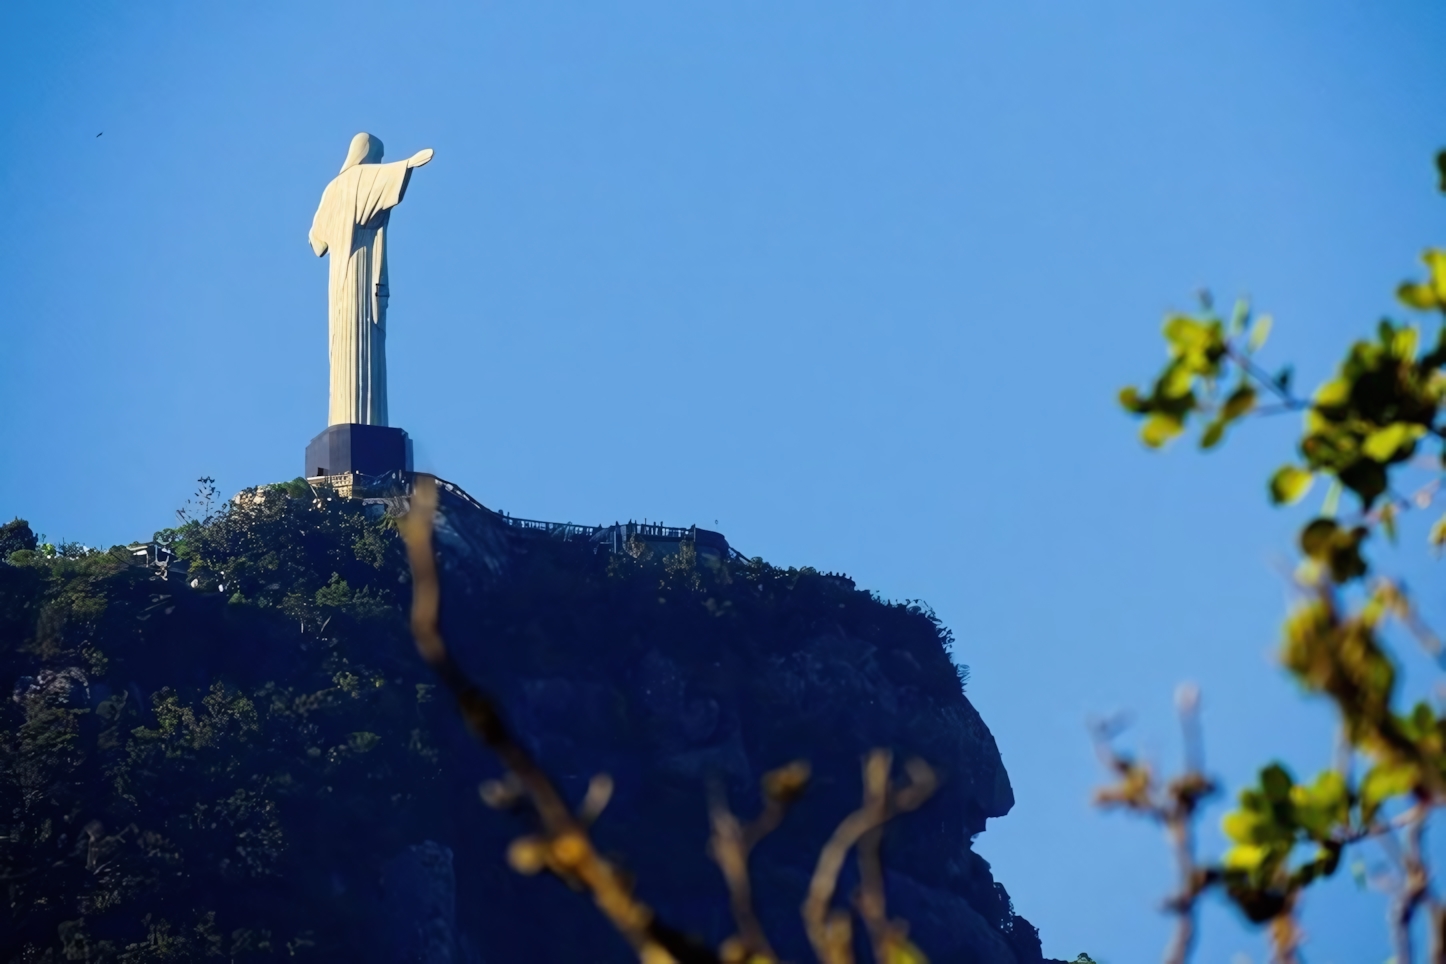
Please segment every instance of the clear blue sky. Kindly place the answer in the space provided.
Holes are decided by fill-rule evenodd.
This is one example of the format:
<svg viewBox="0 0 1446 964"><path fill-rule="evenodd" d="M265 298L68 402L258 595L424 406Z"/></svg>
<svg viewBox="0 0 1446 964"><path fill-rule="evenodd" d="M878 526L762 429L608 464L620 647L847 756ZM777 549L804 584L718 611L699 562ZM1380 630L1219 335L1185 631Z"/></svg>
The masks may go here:
<svg viewBox="0 0 1446 964"><path fill-rule="evenodd" d="M1184 678L1203 684L1211 762L1235 786L1273 754L1312 768L1329 759L1328 715L1300 699L1268 660L1285 595L1275 568L1300 517L1266 507L1262 479L1287 454L1292 425L1259 425L1213 456L1144 454L1112 399L1160 362L1159 317L1207 283L1224 299L1248 291L1278 318L1270 360L1296 360L1304 384L1322 378L1348 338L1374 324L1424 245L1446 242L1446 203L1434 197L1433 151L1446 142L1446 11L1428 2L756 3L707 4L357 3L6 3L0 82L0 278L0 514L25 516L49 536L105 545L150 535L208 474L226 490L298 475L304 446L326 419L325 266L305 244L312 211L358 129L379 134L393 159L435 147L394 220L389 352L392 419L415 436L419 461L493 506L530 517L593 523L638 518L718 526L747 554L847 573L889 597L927 599L955 631L975 701L998 739L1020 802L977 842L1054 956L1088 951L1115 964L1157 959L1167 927L1154 908L1169 882L1164 844L1154 832L1086 807L1097 773L1082 723L1088 713L1133 707L1144 746L1173 761L1172 688ZM1382 900L1343 880L1307 905L1313 962L1383 960ZM1261 937L1214 908L1199 960L1261 959Z"/></svg>

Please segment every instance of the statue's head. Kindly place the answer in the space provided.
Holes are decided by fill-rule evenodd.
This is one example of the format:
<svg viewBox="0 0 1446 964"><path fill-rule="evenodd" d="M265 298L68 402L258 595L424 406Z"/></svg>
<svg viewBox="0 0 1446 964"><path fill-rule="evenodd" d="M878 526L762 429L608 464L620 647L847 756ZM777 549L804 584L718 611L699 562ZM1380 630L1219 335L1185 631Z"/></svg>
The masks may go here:
<svg viewBox="0 0 1446 964"><path fill-rule="evenodd" d="M383 156L383 144L380 139L368 133L363 132L355 135L351 142L345 162L341 170L343 172L358 164L380 162Z"/></svg>

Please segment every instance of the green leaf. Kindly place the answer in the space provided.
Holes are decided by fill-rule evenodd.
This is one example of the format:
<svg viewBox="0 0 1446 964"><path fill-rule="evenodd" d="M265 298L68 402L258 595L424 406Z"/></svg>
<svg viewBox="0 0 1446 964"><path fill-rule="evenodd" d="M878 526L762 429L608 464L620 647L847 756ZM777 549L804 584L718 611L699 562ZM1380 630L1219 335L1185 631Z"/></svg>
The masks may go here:
<svg viewBox="0 0 1446 964"><path fill-rule="evenodd" d="M1270 315L1260 315L1252 327L1247 344L1247 352L1254 353L1263 347L1269 336L1274 322Z"/></svg>
<svg viewBox="0 0 1446 964"><path fill-rule="evenodd" d="M1360 792L1362 815L1367 821L1373 818L1382 803L1391 798L1411 791L1418 781L1418 773L1411 763L1393 761L1378 764L1369 771L1361 783Z"/></svg>
<svg viewBox="0 0 1446 964"><path fill-rule="evenodd" d="M1239 844L1229 849L1225 854L1222 861L1226 869L1249 872L1257 869L1269 855L1269 848L1260 845L1250 844Z"/></svg>
<svg viewBox="0 0 1446 964"><path fill-rule="evenodd" d="M1195 376L1188 367L1177 360L1168 367L1162 375L1157 384L1157 395L1170 399L1184 399L1191 395ZM1193 408L1193 399L1190 404Z"/></svg>
<svg viewBox="0 0 1446 964"><path fill-rule="evenodd" d="M1349 797L1349 790L1344 778L1339 771L1331 769L1322 772L1311 787L1310 792L1312 804L1327 809L1337 809L1346 805Z"/></svg>
<svg viewBox="0 0 1446 964"><path fill-rule="evenodd" d="M1336 407L1346 404L1349 400L1353 384L1352 380L1345 378L1336 378L1321 385L1317 390L1314 396L1314 400L1317 405L1324 408Z"/></svg>
<svg viewBox="0 0 1446 964"><path fill-rule="evenodd" d="M1237 810L1227 813L1222 819L1221 824L1222 830L1229 839L1238 843L1247 843L1254 839L1256 830L1259 824L1259 817L1250 811L1242 810Z"/></svg>
<svg viewBox="0 0 1446 964"><path fill-rule="evenodd" d="M1302 552L1309 557L1322 560L1330 551L1340 527L1334 520L1327 518L1318 518L1313 520L1302 530L1299 541Z"/></svg>
<svg viewBox="0 0 1446 964"><path fill-rule="evenodd" d="M1141 429L1141 438L1146 445L1152 448L1160 448L1184 430L1183 419L1178 416L1164 413L1155 413L1148 418Z"/></svg>
<svg viewBox="0 0 1446 964"><path fill-rule="evenodd" d="M1214 376L1218 373L1219 360L1225 355L1224 326L1220 320L1208 317L1201 319L1176 314L1167 319L1163 329L1171 357L1192 373Z"/></svg>
<svg viewBox="0 0 1446 964"><path fill-rule="evenodd" d="M1428 703L1422 701L1417 703L1413 709L1411 720L1415 733L1420 737L1436 730L1436 718Z"/></svg>
<svg viewBox="0 0 1446 964"><path fill-rule="evenodd" d="M1277 763L1272 763L1261 771L1261 787L1269 800L1277 803L1286 802L1289 798L1294 781L1284 767Z"/></svg>
<svg viewBox="0 0 1446 964"><path fill-rule="evenodd" d="M1407 282L1398 286L1396 293L1398 300L1409 307L1419 310L1427 310L1437 307L1437 301L1432 287L1427 284L1413 283Z"/></svg>
<svg viewBox="0 0 1446 964"><path fill-rule="evenodd" d="M1425 432L1425 427L1414 423L1396 422L1382 428L1376 429L1366 436L1362 449L1365 455L1378 462L1387 463L1399 457L1409 457L1415 443Z"/></svg>
<svg viewBox="0 0 1446 964"><path fill-rule="evenodd" d="M1422 254L1422 259L1430 271L1430 279L1423 283L1403 283L1397 290L1397 297L1410 307L1423 310L1446 307L1446 251L1438 249L1429 249Z"/></svg>
<svg viewBox="0 0 1446 964"><path fill-rule="evenodd" d="M1387 474L1384 466L1374 460L1366 458L1357 460L1338 472L1338 477L1345 486L1357 494L1364 507L1369 508L1378 496L1385 492L1387 487Z"/></svg>
<svg viewBox="0 0 1446 964"><path fill-rule="evenodd" d="M1257 396L1255 390L1249 384L1242 384L1235 389L1226 400L1222 410L1222 416L1227 422L1239 419L1253 410Z"/></svg>
<svg viewBox="0 0 1446 964"><path fill-rule="evenodd" d="M1411 325L1400 329L1395 333L1391 347L1392 353L1396 358L1408 361L1414 360L1417 354L1419 339L1419 330Z"/></svg>
<svg viewBox="0 0 1446 964"><path fill-rule="evenodd" d="M1207 450L1216 446L1223 437L1226 425L1222 419L1216 419L1210 423L1202 434L1200 442L1201 448Z"/></svg>
<svg viewBox="0 0 1446 964"><path fill-rule="evenodd" d="M1270 494L1273 504L1293 504L1305 496L1311 487L1314 477L1312 472L1292 465L1286 465L1279 469L1270 480Z"/></svg>
<svg viewBox="0 0 1446 964"><path fill-rule="evenodd" d="M1346 783L1337 770L1326 770L1319 775L1311 786L1299 785L1292 788L1291 795L1295 810L1295 820L1315 841L1329 840L1339 825L1347 822L1349 817L1349 798Z"/></svg>
<svg viewBox="0 0 1446 964"><path fill-rule="evenodd" d="M1422 256L1422 260L1427 266L1431 274L1431 281L1439 293L1446 284L1446 250L1438 249L1427 249Z"/></svg>
<svg viewBox="0 0 1446 964"><path fill-rule="evenodd" d="M1377 335L1380 345L1389 349L1393 342L1396 329L1389 319L1383 318L1378 322ZM1366 359L1376 357L1372 354L1360 354L1359 358ZM1368 353L1372 346L1363 346Z"/></svg>
<svg viewBox="0 0 1446 964"><path fill-rule="evenodd" d="M1361 544L1370 531L1359 524L1348 531L1337 532L1333 537L1324 558L1329 567L1332 578L1335 582L1342 584L1364 576L1369 569L1361 553Z"/></svg>
<svg viewBox="0 0 1446 964"><path fill-rule="evenodd" d="M1141 397L1137 389L1131 386L1123 389L1119 392L1118 399L1123 408L1130 412L1137 414L1142 414L1148 410L1148 405Z"/></svg>
<svg viewBox="0 0 1446 964"><path fill-rule="evenodd" d="M1438 550L1444 545L1446 545L1446 515L1444 515L1433 524L1428 537L1429 544L1434 548Z"/></svg>
<svg viewBox="0 0 1446 964"><path fill-rule="evenodd" d="M1163 328L1163 335L1177 354L1183 354L1191 350L1203 347L1208 341L1207 326L1187 316L1176 315L1167 318Z"/></svg>

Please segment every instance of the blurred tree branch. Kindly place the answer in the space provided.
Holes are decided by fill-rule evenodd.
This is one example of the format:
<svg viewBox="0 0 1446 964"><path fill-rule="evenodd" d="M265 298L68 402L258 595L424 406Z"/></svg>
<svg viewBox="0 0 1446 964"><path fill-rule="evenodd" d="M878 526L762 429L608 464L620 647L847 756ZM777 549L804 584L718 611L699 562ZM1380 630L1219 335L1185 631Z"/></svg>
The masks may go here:
<svg viewBox="0 0 1446 964"><path fill-rule="evenodd" d="M540 834L515 840L508 853L509 863L521 873L536 873L545 868L576 888L590 892L597 906L629 943L644 964L716 964L718 957L660 922L650 908L635 897L627 876L594 849L586 828L603 793L589 794L595 805L574 815L543 770L511 735L494 700L479 689L452 659L438 628L440 588L431 540L438 497L435 480L429 475L417 475L409 512L400 520L400 532L406 544L413 578L412 630L419 653L453 695L470 731L499 757L536 811L543 829Z"/></svg>
<svg viewBox="0 0 1446 964"><path fill-rule="evenodd" d="M1385 632L1393 619L1439 664L1443 650L1398 581L1370 576L1364 546L1378 532L1394 543L1400 514L1430 506L1443 481L1446 377L1446 250L1425 251L1426 280L1400 284L1396 297L1409 309L1438 315L1435 345L1423 353L1419 326L1382 319L1373 338L1354 343L1332 376L1307 399L1292 392L1290 366L1273 375L1255 360L1271 328L1269 316L1253 317L1248 303L1239 302L1228 320L1218 316L1207 293L1197 315L1172 314L1163 325L1170 360L1146 391L1128 387L1119 394L1124 409L1142 418L1141 439L1155 449L1183 433L1192 420L1205 419L1199 445L1213 449L1229 427L1248 416L1298 411L1304 415L1297 460L1273 473L1267 491L1275 504L1297 503L1322 476L1330 484L1319 514L1303 526L1298 539L1301 561L1293 579L1300 594L1283 627L1279 659L1306 691L1329 699L1340 718L1343 740L1337 764L1308 783L1299 783L1281 763L1267 765L1222 823L1231 846L1218 865L1195 866L1190 826L1200 794L1213 787L1188 760L1184 776L1160 789L1149 768L1109 749L1101 753L1119 781L1099 794L1101 805L1124 807L1166 825L1181 869L1181 888L1166 906L1182 918L1166 961L1184 962L1194 943L1194 905L1203 891L1218 884L1250 921L1269 925L1276 961L1296 961L1301 935L1295 916L1306 888L1336 872L1346 847L1376 840L1396 867L1389 927L1397 964L1415 960L1411 928L1421 913L1427 918L1429 960L1446 964L1446 912L1434 894L1423 839L1430 816L1446 802L1446 713L1424 701L1397 709L1397 672ZM1422 485L1403 490L1399 476L1412 468L1433 473ZM1446 544L1445 516L1432 527L1427 539L1435 550ZM1341 515L1338 499L1348 491L1359 502L1354 514ZM1436 160L1446 190L1445 151ZM1275 396L1275 405L1257 405L1261 393ZM1437 449L1428 460L1418 457L1426 445Z"/></svg>
<svg viewBox="0 0 1446 964"><path fill-rule="evenodd" d="M1096 792L1095 801L1100 807L1125 809L1160 824L1166 830L1176 865L1178 888L1165 902L1165 909L1177 918L1176 929L1163 960L1168 964L1185 964L1195 945L1199 900L1206 890L1219 881L1219 870L1200 866L1196 859L1194 822L1202 803L1217 792L1216 784L1203 771L1203 746L1199 725L1199 692L1189 684L1178 689L1176 701L1185 741L1185 771L1162 786L1150 766L1115 748L1112 742L1119 725L1109 720L1092 725L1097 752L1103 764L1117 777L1117 782Z"/></svg>
<svg viewBox="0 0 1446 964"><path fill-rule="evenodd" d="M533 757L512 736L495 701L469 679L450 655L439 630L440 586L432 540L438 498L435 478L417 474L409 510L398 522L412 572L411 628L418 652L452 694L471 733L499 757L508 772L504 778L481 785L482 801L499 809L528 804L538 816L541 831L515 840L507 853L510 865L522 874L550 871L576 889L586 892L645 964L776 964L777 957L754 912L747 864L753 848L779 825L809 783L809 765L799 760L766 774L762 784L763 808L755 820L741 824L716 788L711 802L709 851L728 887L737 932L725 940L718 954L659 920L653 910L635 896L628 875L596 851L587 830L612 796L612 779L603 773L593 778L583 801L574 812ZM875 749L863 760L864 803L840 823L820 853L802 910L806 932L821 964L854 964L851 912L831 905L848 853L857 848L861 885L853 905L866 927L875 959L880 964L928 964L925 955L907 939L907 923L887 917L880 850L883 824L894 817L918 809L938 786L934 770L915 758L904 764L908 783L898 787L891 782L892 753Z"/></svg>

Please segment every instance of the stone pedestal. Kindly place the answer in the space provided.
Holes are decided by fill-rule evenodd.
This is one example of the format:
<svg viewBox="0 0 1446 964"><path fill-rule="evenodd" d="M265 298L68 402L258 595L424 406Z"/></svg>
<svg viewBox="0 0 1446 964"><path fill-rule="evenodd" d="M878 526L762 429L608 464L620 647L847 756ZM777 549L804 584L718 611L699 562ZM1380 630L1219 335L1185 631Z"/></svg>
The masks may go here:
<svg viewBox="0 0 1446 964"><path fill-rule="evenodd" d="M410 473L413 467L412 442L405 431L395 427L364 424L342 424L330 426L311 441L306 448L305 477L310 478L355 475L374 477L395 473Z"/></svg>

